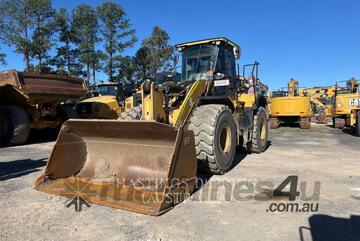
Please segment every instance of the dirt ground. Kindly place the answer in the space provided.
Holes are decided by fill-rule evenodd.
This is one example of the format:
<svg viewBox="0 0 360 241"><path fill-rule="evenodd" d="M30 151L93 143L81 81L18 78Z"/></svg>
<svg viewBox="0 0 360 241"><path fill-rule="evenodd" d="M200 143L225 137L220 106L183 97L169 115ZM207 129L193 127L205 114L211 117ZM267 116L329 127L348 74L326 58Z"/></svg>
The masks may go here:
<svg viewBox="0 0 360 241"><path fill-rule="evenodd" d="M342 131L333 129L327 126L314 124L310 130L301 130L296 127L282 127L271 131L272 144L264 154L237 155L239 163L229 172L221 176L212 176L204 186L187 201L180 204L162 216L153 217L92 204L90 208L85 207L82 212L75 212L73 207L67 208L64 204L68 199L39 192L31 189L35 178L41 174L44 169L54 141L42 142L35 140L26 145L0 149L0 240L182 240L354 240L360 240L360 139ZM238 182L257 184L266 183L265 191L273 190L289 176L298 176L298 188L302 194L294 201L290 202L287 197L258 200L262 193L257 188L254 192L248 191L239 194L231 191ZM313 212L282 211L281 207L290 203L305 204L309 203L318 205L318 210ZM202 195L219 183L230 183L230 189L225 185L217 189L216 200L196 201ZM313 192L315 182L320 182L320 193L317 201L316 195L307 201L300 197L305 193L299 187L306 182L306 193L309 197ZM274 211L269 208L274 202L279 208Z"/></svg>

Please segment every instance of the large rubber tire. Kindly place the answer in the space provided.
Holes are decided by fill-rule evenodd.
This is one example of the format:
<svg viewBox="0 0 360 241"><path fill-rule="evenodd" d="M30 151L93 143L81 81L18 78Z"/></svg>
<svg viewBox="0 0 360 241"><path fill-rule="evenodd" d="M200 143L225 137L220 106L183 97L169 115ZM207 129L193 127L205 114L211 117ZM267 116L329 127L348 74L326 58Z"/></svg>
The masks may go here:
<svg viewBox="0 0 360 241"><path fill-rule="evenodd" d="M24 143L28 138L30 131L30 120L28 115L24 109L18 106L12 105L5 105L3 107L10 117L11 124L10 127L12 128L8 128L10 139L8 145L19 145Z"/></svg>
<svg viewBox="0 0 360 241"><path fill-rule="evenodd" d="M269 144L269 125L268 118L266 113L266 109L263 107L259 107L258 111L257 112L254 116L253 131L252 135L251 152L256 153L260 153L264 152L267 148Z"/></svg>
<svg viewBox="0 0 360 241"><path fill-rule="evenodd" d="M139 106L137 106L129 109L125 109L125 111L121 113L120 118L119 116L118 120L129 120L127 121L134 120L139 120L141 118L142 112L142 108Z"/></svg>
<svg viewBox="0 0 360 241"><path fill-rule="evenodd" d="M237 142L237 136L236 125L231 112L229 108L224 105L211 104L198 107L192 112L186 129L194 131L196 152L198 161L198 171L213 174L222 174L228 171L232 167L236 150Z"/></svg>
<svg viewBox="0 0 360 241"><path fill-rule="evenodd" d="M354 135L358 137L360 137L360 111L357 112L356 123L354 129Z"/></svg>
<svg viewBox="0 0 360 241"><path fill-rule="evenodd" d="M11 141L13 129L13 125L11 117L10 112L1 106L0 107L0 146L5 146L9 145L10 141Z"/></svg>

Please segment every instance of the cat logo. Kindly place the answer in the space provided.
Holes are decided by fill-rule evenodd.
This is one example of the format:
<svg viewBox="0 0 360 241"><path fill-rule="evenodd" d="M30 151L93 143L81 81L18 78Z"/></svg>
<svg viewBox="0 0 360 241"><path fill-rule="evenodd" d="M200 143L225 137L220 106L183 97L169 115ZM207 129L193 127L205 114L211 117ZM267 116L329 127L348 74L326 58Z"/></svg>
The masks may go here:
<svg viewBox="0 0 360 241"><path fill-rule="evenodd" d="M360 108L360 99L352 99L350 100L349 101L349 105L352 106L359 106Z"/></svg>

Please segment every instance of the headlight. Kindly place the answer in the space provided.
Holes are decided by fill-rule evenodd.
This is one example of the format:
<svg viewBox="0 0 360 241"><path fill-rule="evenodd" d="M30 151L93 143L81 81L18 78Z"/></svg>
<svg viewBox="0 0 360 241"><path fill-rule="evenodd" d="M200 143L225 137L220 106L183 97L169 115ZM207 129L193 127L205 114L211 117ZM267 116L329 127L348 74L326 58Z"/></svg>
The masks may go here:
<svg viewBox="0 0 360 241"><path fill-rule="evenodd" d="M216 73L214 77L215 77L215 79L219 80L224 78L225 76L225 74L221 73L217 72L219 73Z"/></svg>

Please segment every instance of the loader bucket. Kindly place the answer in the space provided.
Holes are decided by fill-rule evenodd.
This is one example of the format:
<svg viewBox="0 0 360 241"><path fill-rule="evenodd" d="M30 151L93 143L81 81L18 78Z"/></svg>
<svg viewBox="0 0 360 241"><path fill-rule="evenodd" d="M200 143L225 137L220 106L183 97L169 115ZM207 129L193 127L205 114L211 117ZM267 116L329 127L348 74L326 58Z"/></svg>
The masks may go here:
<svg viewBox="0 0 360 241"><path fill-rule="evenodd" d="M168 210L191 194L195 185L197 166L193 132L173 127L169 125L150 121L87 120L68 120L62 127L50 157L44 174L37 178L35 185L36 190L98 204L151 215L159 215Z"/></svg>

